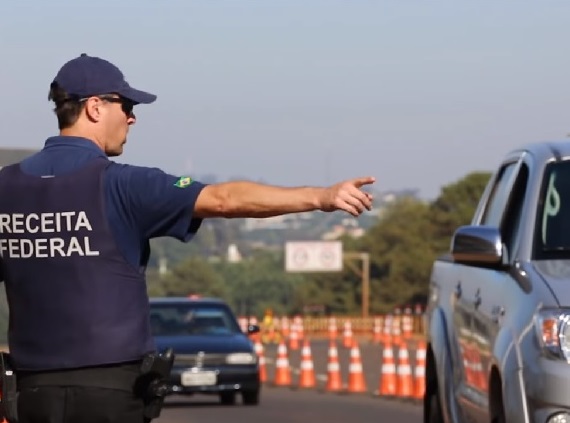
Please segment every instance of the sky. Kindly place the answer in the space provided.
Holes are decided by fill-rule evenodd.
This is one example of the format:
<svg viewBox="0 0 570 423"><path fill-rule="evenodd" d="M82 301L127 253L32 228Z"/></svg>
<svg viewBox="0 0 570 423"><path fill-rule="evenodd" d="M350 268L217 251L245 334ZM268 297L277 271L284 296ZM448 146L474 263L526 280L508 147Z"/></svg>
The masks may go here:
<svg viewBox="0 0 570 423"><path fill-rule="evenodd" d="M193 176L213 174L220 180L243 178L287 186L306 185L327 185L358 176L376 176L375 191L418 189L421 197L433 200L443 187L474 171L494 171L507 151L531 142L566 139L570 131L570 1L497 1L249 0L100 0L93 2L74 0L1 0L0 5L0 87L4 95L0 105L0 147L42 148L46 138L57 134L57 123L47 99L48 86L63 63L83 53L104 58L119 66L132 86L159 95L156 104L136 106L137 120L119 162L160 168L170 173Z"/></svg>

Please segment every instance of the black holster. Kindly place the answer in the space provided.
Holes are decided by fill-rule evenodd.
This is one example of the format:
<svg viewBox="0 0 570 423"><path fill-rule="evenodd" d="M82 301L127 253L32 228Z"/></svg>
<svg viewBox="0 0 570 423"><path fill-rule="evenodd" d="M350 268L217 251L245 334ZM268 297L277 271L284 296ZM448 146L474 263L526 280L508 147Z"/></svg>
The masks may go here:
<svg viewBox="0 0 570 423"><path fill-rule="evenodd" d="M15 373L10 359L10 355L6 352L0 352L0 391L1 395L0 406L0 415L10 423L17 423L18 419L17 410L17 404L18 396L16 380L16 373Z"/></svg>
<svg viewBox="0 0 570 423"><path fill-rule="evenodd" d="M150 353L144 356L141 366L141 374L136 383L135 390L143 398L145 406L144 414L147 419L153 419L159 417L166 395L172 392L172 385L170 382L170 375L174 361L174 354L172 349L168 349L165 353Z"/></svg>

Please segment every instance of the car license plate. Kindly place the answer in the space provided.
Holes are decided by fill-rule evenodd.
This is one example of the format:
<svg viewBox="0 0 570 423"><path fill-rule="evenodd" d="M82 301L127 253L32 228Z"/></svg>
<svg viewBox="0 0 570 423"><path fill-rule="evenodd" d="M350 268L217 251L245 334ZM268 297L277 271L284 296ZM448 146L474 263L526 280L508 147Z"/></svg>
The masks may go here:
<svg viewBox="0 0 570 423"><path fill-rule="evenodd" d="M200 371L190 370L182 373L181 378L181 384L184 386L198 386L215 385L217 381L217 377L216 372L212 371Z"/></svg>

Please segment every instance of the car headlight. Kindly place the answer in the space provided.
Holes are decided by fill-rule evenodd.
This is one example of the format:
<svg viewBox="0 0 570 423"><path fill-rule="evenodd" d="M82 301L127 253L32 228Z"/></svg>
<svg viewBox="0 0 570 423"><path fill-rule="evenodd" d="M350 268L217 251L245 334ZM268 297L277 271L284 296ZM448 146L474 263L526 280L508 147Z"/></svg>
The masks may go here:
<svg viewBox="0 0 570 423"><path fill-rule="evenodd" d="M226 363L231 364L252 364L256 362L256 357L254 354L250 353L235 353L231 354L226 355Z"/></svg>
<svg viewBox="0 0 570 423"><path fill-rule="evenodd" d="M547 309L539 311L536 317L536 325L538 338L544 350L556 357L570 362L570 310L558 309Z"/></svg>

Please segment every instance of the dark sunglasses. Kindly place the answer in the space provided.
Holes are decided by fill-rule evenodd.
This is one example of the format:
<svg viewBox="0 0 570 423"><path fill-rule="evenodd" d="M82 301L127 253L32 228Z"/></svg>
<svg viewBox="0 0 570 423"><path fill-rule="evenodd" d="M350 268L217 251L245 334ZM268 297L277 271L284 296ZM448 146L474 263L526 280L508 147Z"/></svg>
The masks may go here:
<svg viewBox="0 0 570 423"><path fill-rule="evenodd" d="M112 103L117 103L121 104L121 107L124 113L129 117L133 116L133 109L136 103L130 100L123 97L115 97L103 95L94 96L104 101ZM79 99L80 102L88 100L88 97Z"/></svg>
<svg viewBox="0 0 570 423"><path fill-rule="evenodd" d="M112 103L117 103L121 104L121 107L124 113L129 117L133 114L133 109L136 103L130 100L123 97L98 96L99 99Z"/></svg>

